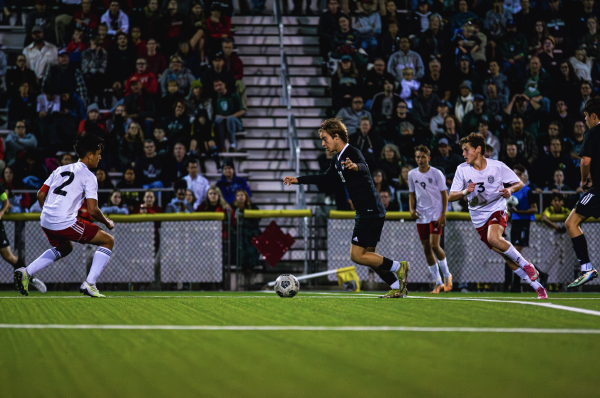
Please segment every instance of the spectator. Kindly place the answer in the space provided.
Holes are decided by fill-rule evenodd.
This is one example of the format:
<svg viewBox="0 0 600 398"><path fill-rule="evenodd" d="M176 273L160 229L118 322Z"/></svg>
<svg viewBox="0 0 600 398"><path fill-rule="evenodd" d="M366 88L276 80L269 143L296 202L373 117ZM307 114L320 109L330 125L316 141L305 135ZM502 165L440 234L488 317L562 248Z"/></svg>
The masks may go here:
<svg viewBox="0 0 600 398"><path fill-rule="evenodd" d="M400 126L403 122L407 122L414 126L416 123L414 119L410 113L408 113L408 106L404 100L400 99L400 100L396 108L396 111L391 121L387 123L384 129L380 129L383 139L387 142L395 142L401 134Z"/></svg>
<svg viewBox="0 0 600 398"><path fill-rule="evenodd" d="M90 47L82 53L82 62L81 71L83 75L84 81L88 91L89 101L93 103L101 100L103 95L105 74L107 69L108 58L108 54L102 47L103 40L99 38L95 38L90 41Z"/></svg>
<svg viewBox="0 0 600 398"><path fill-rule="evenodd" d="M557 120L556 123L565 131L572 131L573 126L575 122L575 116L568 112L568 106L566 101L560 99L556 101L556 111L555 115Z"/></svg>
<svg viewBox="0 0 600 398"><path fill-rule="evenodd" d="M499 47L499 51L502 61L502 73L506 75L515 76L519 78L524 74L525 66L525 58L528 52L527 40L525 36L517 31L517 27L515 23L509 21L507 25L507 32L501 41Z"/></svg>
<svg viewBox="0 0 600 398"><path fill-rule="evenodd" d="M153 191L145 191L143 199L143 203L138 206L133 213L140 214L156 214L163 213L163 209L155 204L155 195Z"/></svg>
<svg viewBox="0 0 600 398"><path fill-rule="evenodd" d="M222 50L223 54L224 66L225 71L230 72L233 76L236 81L236 88L239 92L240 90L239 84L243 84L243 64L239 56L235 53L233 51L234 48L233 39L229 38L224 38L222 44Z"/></svg>
<svg viewBox="0 0 600 398"><path fill-rule="evenodd" d="M208 90L208 94L213 97L217 94L212 87L212 83L218 79L222 80L226 85L226 87L229 92L235 92L236 82L232 73L226 71L224 65L225 65L222 52L218 52L214 57L212 61L212 68L206 71L202 78L203 84Z"/></svg>
<svg viewBox="0 0 600 398"><path fill-rule="evenodd" d="M45 92L61 92L76 93L83 102L84 106L87 106L88 102L88 96L86 84L81 70L74 65L70 63L69 55L65 50L61 50L58 55L58 64L49 66L43 80L42 87Z"/></svg>
<svg viewBox="0 0 600 398"><path fill-rule="evenodd" d="M403 75L403 70L406 68L411 68L414 72L415 79L420 80L424 75L424 67L423 62L419 54L410 50L410 43L408 37L401 37L399 51L391 55L387 65L388 72L394 76L398 84L402 81Z"/></svg>
<svg viewBox="0 0 600 398"><path fill-rule="evenodd" d="M575 50L575 55L569 58L569 63L570 62L577 76L581 80L591 82L592 80L591 72L592 66L592 61L586 54L586 49L581 47Z"/></svg>
<svg viewBox="0 0 600 398"><path fill-rule="evenodd" d="M529 166L528 162L519 151L518 147L516 143L512 141L507 141L503 147L504 149L500 156L500 160L504 163L510 168L513 168L518 165L524 165Z"/></svg>
<svg viewBox="0 0 600 398"><path fill-rule="evenodd" d="M38 145L38 151L47 156L52 156L56 153L58 137L57 137L55 120L54 115L60 111L60 97L53 93L47 92L49 93L40 94L37 98L37 109L38 117L35 124L35 131L37 131Z"/></svg>
<svg viewBox="0 0 600 398"><path fill-rule="evenodd" d="M573 130L573 134L571 138L569 138L571 149L570 155L574 162L576 168L580 168L580 162L579 151L583 143L584 134L586 130L586 126L585 126L584 122L579 120L574 123Z"/></svg>
<svg viewBox="0 0 600 398"><path fill-rule="evenodd" d="M104 214L118 214L127 215L129 214L129 210L126 204L122 200L122 193L118 190L114 190L110 194L108 201L101 209Z"/></svg>
<svg viewBox="0 0 600 398"><path fill-rule="evenodd" d="M583 80L580 84L580 95L577 96L578 103L576 104L579 109L582 116L586 116L584 115L583 110L585 103L591 99L591 97L593 89L592 85L588 82Z"/></svg>
<svg viewBox="0 0 600 398"><path fill-rule="evenodd" d="M132 14L132 19L131 24L134 26L139 26L141 29L142 37L147 38L152 37L152 33L156 30L156 23L163 17L161 9L159 8L159 4L158 0L148 0L147 5L143 8L137 13ZM165 69L163 68L161 71Z"/></svg>
<svg viewBox="0 0 600 398"><path fill-rule="evenodd" d="M139 205L140 195L139 191L129 191L133 189L138 190L142 188L140 184L136 182L136 177L134 169L132 165L125 165L124 168L123 179L117 184L116 188L121 191L123 200L128 209L129 213L133 213L135 209Z"/></svg>
<svg viewBox="0 0 600 398"><path fill-rule="evenodd" d="M187 98L187 103L188 115L193 118L197 115L200 110L206 110L206 116L210 122L214 117L214 112L212 102L212 100L204 88L203 83L199 80L194 80L191 84L190 92Z"/></svg>
<svg viewBox="0 0 600 398"><path fill-rule="evenodd" d="M399 126L400 134L394 142L399 148L402 154L409 159L414 163L414 147L421 145L428 145L421 131L415 134L415 130L414 125L408 122L402 122Z"/></svg>
<svg viewBox="0 0 600 398"><path fill-rule="evenodd" d="M83 43L83 31L79 28L75 28L74 33L73 31L72 39L63 51L66 51L70 59L74 62L80 63L82 54L88 47L87 41Z"/></svg>
<svg viewBox="0 0 600 398"><path fill-rule="evenodd" d="M206 22L207 18L204 11L203 5L198 1L194 1L191 8L190 16L187 20L186 25L184 25L184 36L190 39L190 43L193 49L198 52L201 62L205 62L205 50L207 38L207 29Z"/></svg>
<svg viewBox="0 0 600 398"><path fill-rule="evenodd" d="M28 193L24 193L15 195L13 191L16 190L30 189L27 187L25 187L23 183L17 179L16 181L13 166L5 166L2 172L3 177L0 182L5 189L10 190L11 195L13 195L12 200L12 204L16 201L18 206L23 209L27 209L31 204L31 198ZM37 203L37 199L35 202Z"/></svg>
<svg viewBox="0 0 600 398"><path fill-rule="evenodd" d="M196 200L194 203L194 208L197 208L201 203L201 199L206 197L206 193L210 187L210 185L207 179L199 174L199 164L197 159L190 159L187 165L187 173L189 174L182 178L187 184L187 189L193 190Z"/></svg>
<svg viewBox="0 0 600 398"><path fill-rule="evenodd" d="M153 136L156 147L156 151L158 156L162 158L163 157L168 155L170 148L170 144L165 132L165 130L160 126L158 126L153 129Z"/></svg>
<svg viewBox="0 0 600 398"><path fill-rule="evenodd" d="M562 181L568 186L575 187L579 186L580 179L578 171L575 167L569 156L563 152L563 148L561 140L558 138L552 138L550 142L550 153L547 154L540 159L538 167L538 185L545 187L551 187L553 178L556 184L556 189L561 190L572 190L561 187ZM561 184L557 183L556 170L561 170Z"/></svg>
<svg viewBox="0 0 600 398"><path fill-rule="evenodd" d="M386 71L386 64L382 58L375 58L374 63L372 68L366 72L363 90L364 96L367 100L367 105L371 104L375 95L384 91L384 83L386 79L395 83L395 78L390 73ZM370 106L366 107L370 109Z"/></svg>
<svg viewBox="0 0 600 398"><path fill-rule="evenodd" d="M5 78L6 90L6 94L8 98L13 98L20 94L20 88L22 83L26 82L29 87L29 93L34 99L40 92L40 90L36 74L28 67L26 58L24 54L17 55L15 67L7 70Z"/></svg>
<svg viewBox="0 0 600 398"><path fill-rule="evenodd" d="M375 169L377 162L377 157L381 152L385 143L372 127L372 126L369 116L363 116L360 121L358 131L350 135L349 136L349 144L357 148L362 154L366 161L369 168L373 170Z"/></svg>
<svg viewBox="0 0 600 398"><path fill-rule="evenodd" d="M251 244L251 240L262 233L259 228L259 219L244 218L241 222L240 229L242 233L236 237L241 241L240 246L241 249L239 259L241 262L241 267L246 269L255 267L258 263L259 254L256 248ZM251 202L249 194L245 190L241 189L234 194L236 199L233 204L233 208L243 214L244 210L258 210L258 207Z"/></svg>
<svg viewBox="0 0 600 398"><path fill-rule="evenodd" d="M156 106L156 118L165 118L170 116L174 107L177 102L185 102L185 97L180 93L179 88L177 81L174 79L167 82L167 91L166 95L161 98L158 102Z"/></svg>
<svg viewBox="0 0 600 398"><path fill-rule="evenodd" d="M223 15L221 7L215 5L210 10L210 16L206 22L208 34L212 38L209 42L210 47L213 54L219 51L222 47L222 40L225 38L232 37L231 28L231 19L228 15Z"/></svg>
<svg viewBox="0 0 600 398"><path fill-rule="evenodd" d="M327 10L322 13L319 18L319 24L317 29L317 33L319 37L319 41L320 55L325 58L333 48L333 38L337 29L335 28L339 26L339 19L341 15L345 15L340 11L338 0L328 0L327 5Z"/></svg>
<svg viewBox="0 0 600 398"><path fill-rule="evenodd" d="M545 190L547 191L551 191L554 193L559 193L566 192L574 190L564 183L565 181L565 177L564 173L562 169L556 169L553 174L553 180L550 184L546 185Z"/></svg>
<svg viewBox="0 0 600 398"><path fill-rule="evenodd" d="M221 167L219 154L219 150L223 149L224 144L222 136L216 136L212 123L208 117L206 110L202 109L195 115L192 127L192 134L194 138L192 141L194 141L195 147L194 153L202 155L211 156L215 162L218 170L221 171Z"/></svg>
<svg viewBox="0 0 600 398"><path fill-rule="evenodd" d="M518 118L522 120L525 126L525 130L536 136L538 133L538 124L540 117L539 111L541 108L540 102L532 101L528 96L521 94L516 94L511 100L510 102L504 109L503 119L508 122L514 118Z"/></svg>
<svg viewBox="0 0 600 398"><path fill-rule="evenodd" d="M543 41L542 50L539 54L539 58L543 69L547 72L553 77L558 76L560 72L559 68L562 58L559 54L555 54L554 50L555 50L554 37L549 37Z"/></svg>
<svg viewBox="0 0 600 398"><path fill-rule="evenodd" d="M464 159L459 155L453 152L448 140L445 136L438 139L438 149L439 155L432 158L431 162L431 166L440 169L444 173L448 187L451 186L457 168L460 164L464 163Z"/></svg>
<svg viewBox="0 0 600 398"><path fill-rule="evenodd" d="M509 20L512 20L512 14L509 10L505 9L503 4L503 0L493 0L493 9L488 11L485 18L484 23L485 28L489 31L491 35L493 40L497 40L504 35L507 24Z"/></svg>
<svg viewBox="0 0 600 398"><path fill-rule="evenodd" d="M146 40L142 40L142 35L140 27L136 26L133 26L130 31L130 38L132 43L136 49L137 57L143 57L147 52L146 44Z"/></svg>
<svg viewBox="0 0 600 398"><path fill-rule="evenodd" d="M97 37L102 40L102 48L106 51L108 52L113 46L113 40L114 36L109 36L108 33L108 27L106 23L102 22L98 25L98 32Z"/></svg>
<svg viewBox="0 0 600 398"><path fill-rule="evenodd" d="M179 100L174 103L170 114L163 119L163 122L165 126L168 140L172 142L182 142L192 151L197 151L197 139L192 138L189 118L187 115L187 105L185 100Z"/></svg>
<svg viewBox="0 0 600 398"><path fill-rule="evenodd" d="M224 199L220 189L216 186L211 186L208 191L206 199L195 211L202 212L220 212L225 214L229 214L232 225L235 225L235 215L233 209L229 205ZM224 224L222 233L223 235L223 239L226 239L227 235L226 229Z"/></svg>
<svg viewBox="0 0 600 398"><path fill-rule="evenodd" d="M413 116L416 122L417 126L425 131L430 131L430 121L436 114L440 100L438 96L432 93L432 85L428 82L424 82L421 88L421 92L414 101L413 106Z"/></svg>
<svg viewBox="0 0 600 398"><path fill-rule="evenodd" d="M193 203L188 203L185 198L187 189L183 186L176 186L175 189L175 196L167 206L165 212L166 213L192 213L194 210Z"/></svg>
<svg viewBox="0 0 600 398"><path fill-rule="evenodd" d="M147 138L144 142L144 155L138 158L135 163L135 172L139 182L141 183L143 189L163 188L164 186L162 181L163 161L156 153L156 146L153 140Z"/></svg>
<svg viewBox="0 0 600 398"><path fill-rule="evenodd" d="M179 43L183 38L185 19L186 19L184 15L178 11L178 4L177 0L170 0L167 5L167 12L155 23L156 28L153 27L154 33L160 39L161 47L166 54L172 54L176 52Z"/></svg>
<svg viewBox="0 0 600 398"><path fill-rule="evenodd" d="M34 10L30 13L27 16L25 24L25 39L24 46L28 47L31 42L36 40L35 35L33 35L38 28L41 33L43 38L46 37L49 42L55 44L56 42L54 27L55 16L47 10L47 0L36 0L35 3Z"/></svg>
<svg viewBox="0 0 600 398"><path fill-rule="evenodd" d="M380 124L384 125L390 122L393 117L395 109L400 102L400 96L393 92L394 86L394 82L391 78L386 79L384 78L383 84L384 90L373 97L371 112L375 126Z"/></svg>
<svg viewBox="0 0 600 398"><path fill-rule="evenodd" d="M110 179L107 178L107 174L104 169L100 167L96 169L95 173L97 180L98 190L114 190L114 186ZM110 194L106 192L98 192L98 203L107 203L110 197ZM70 154L65 154L65 156L69 156L70 159ZM73 163L72 158L69 164Z"/></svg>
<svg viewBox="0 0 600 398"><path fill-rule="evenodd" d="M477 15L472 12L468 10L468 5L466 0L460 0L458 3L458 11L453 17L451 21L451 29L453 34L457 29L461 28L470 20L478 20Z"/></svg>
<svg viewBox="0 0 600 398"><path fill-rule="evenodd" d="M353 96L361 95L362 81L363 80L359 72L350 55L343 55L336 72L331 79L333 96L332 101L334 110L338 110L348 103Z"/></svg>
<svg viewBox="0 0 600 398"><path fill-rule="evenodd" d="M485 50L487 42L487 38L483 33L479 32L479 28L478 23L470 21L462 27L462 31L457 32L456 37L454 40L457 48L457 57L459 61L464 56L471 60L478 71L485 71L486 61ZM495 41L491 42L495 45ZM497 36L495 39L497 42Z"/></svg>
<svg viewBox="0 0 600 398"><path fill-rule="evenodd" d="M567 16L569 13L561 9L560 4L560 0L550 0L548 3L548 7L542 14L543 19L546 23L549 31L551 30L556 41L557 47L561 48L568 48L570 41L568 37L568 29L569 23L567 20Z"/></svg>
<svg viewBox="0 0 600 398"><path fill-rule="evenodd" d="M434 136L445 133L445 129L444 124L445 119L448 115L449 108L448 103L444 101L439 101L437 107L437 114L431 118L429 123L429 127Z"/></svg>
<svg viewBox="0 0 600 398"><path fill-rule="evenodd" d="M399 176L398 187L396 194L396 200L399 205L400 211L407 211L409 208L409 197L408 172L412 169L410 165L405 165L401 167L401 172Z"/></svg>
<svg viewBox="0 0 600 398"><path fill-rule="evenodd" d="M372 176L373 184L377 193L381 192L383 190L390 190L390 187L388 178L382 170L377 169L372 172Z"/></svg>
<svg viewBox="0 0 600 398"><path fill-rule="evenodd" d="M400 206L398 202L393 196L390 190L380 190L379 193L380 198L387 212L400 211Z"/></svg>
<svg viewBox="0 0 600 398"><path fill-rule="evenodd" d="M144 134L139 124L135 122L129 124L126 133L120 142L119 151L119 157L122 167L125 167L129 165L135 166L136 160L144 154Z"/></svg>
<svg viewBox="0 0 600 398"><path fill-rule="evenodd" d="M381 34L381 15L376 11L377 5L373 0L362 0L362 4L363 12L357 13L355 27L361 34L362 38L361 47L363 49L372 57L373 57L378 47L377 37Z"/></svg>
<svg viewBox="0 0 600 398"><path fill-rule="evenodd" d="M520 0L520 5L521 10L514 14L514 20L517 26L520 31L525 31L535 24L535 20L534 19L534 15L533 11L530 6L530 0Z"/></svg>
<svg viewBox="0 0 600 398"><path fill-rule="evenodd" d="M462 120L466 114L473 110L473 102L474 98L471 90L473 86L469 80L464 80L460 85L460 94L457 98L455 106L455 115L458 121L462 123Z"/></svg>
<svg viewBox="0 0 600 398"><path fill-rule="evenodd" d="M480 94L475 94L473 104L473 109L469 112L465 114L461 122L462 130L462 135L466 136L473 132L477 131L480 121L483 120L489 121L490 120L494 120L494 114L486 109L484 110L485 101L484 97Z"/></svg>
<svg viewBox="0 0 600 398"><path fill-rule="evenodd" d="M115 82L118 82L123 88L128 78L135 72L137 53L136 48L129 42L126 34L122 32L116 33L116 44L108 52L108 63L107 76L111 85Z"/></svg>
<svg viewBox="0 0 600 398"><path fill-rule="evenodd" d="M482 92L482 86L480 78L478 74L472 66L471 64L471 60L467 55L462 55L459 59L459 67L456 71L455 78L455 84L458 84L459 89L462 89L462 84L468 81L470 86L469 88L471 92L480 93ZM460 97L461 93L458 93L457 97Z"/></svg>
<svg viewBox="0 0 600 398"><path fill-rule="evenodd" d="M170 58L170 63L169 68L164 71L161 76L160 81L161 90L164 96L167 92L167 81L176 80L179 88L179 92L184 95L188 93L190 88L191 84L195 79L190 70L183 67L183 60L179 56L175 55Z"/></svg>
<svg viewBox="0 0 600 398"><path fill-rule="evenodd" d="M241 118L246 112L242 105L240 98L237 93L228 93L224 80L219 79L214 80L214 88L217 95L216 102L216 109L215 124L220 136L229 138L230 146L229 151L234 153L236 146L236 142L235 133L243 129Z"/></svg>
<svg viewBox="0 0 600 398"><path fill-rule="evenodd" d="M500 100L504 107L508 104L510 95L509 83L507 78L504 74L500 73L500 67L496 61L491 61L489 64L490 77L487 82L488 83L483 85L483 93L487 100L491 98L489 91L489 85L491 84L495 85L497 96Z"/></svg>
<svg viewBox="0 0 600 398"><path fill-rule="evenodd" d="M97 14L91 11L91 0L81 0L81 8L72 15L72 21L66 22L69 17L70 19L70 14L64 14L61 16L57 17L56 23L57 27L57 40L62 40L65 34L59 32L59 18L64 17L61 21L67 25L74 21L76 27L82 29L85 39L89 40L97 30L100 20Z"/></svg>
<svg viewBox="0 0 600 398"><path fill-rule="evenodd" d="M381 152L377 168L383 171L388 178L388 182L392 181L393 179L400 175L401 168L403 161L401 155L397 146L393 144L386 144L383 148Z"/></svg>
<svg viewBox="0 0 600 398"><path fill-rule="evenodd" d="M151 126L155 119L155 109L154 102L149 94L142 90L143 85L138 78L134 76L130 82L130 89L131 93L124 98L123 104L129 118L144 126L144 130L147 134L151 130Z"/></svg>
<svg viewBox="0 0 600 398"><path fill-rule="evenodd" d="M109 4L109 9L103 14L100 21L108 26L108 35L115 36L121 33L127 34L129 30L129 19L127 15L120 8L119 1L115 0L111 0Z"/></svg>
<svg viewBox="0 0 600 398"><path fill-rule="evenodd" d="M512 121L512 126L511 130L507 136L507 140L515 143L518 147L520 154L526 158L529 164L533 164L538 158L538 148L533 135L524 130L524 123L522 118L515 116Z"/></svg>
<svg viewBox="0 0 600 398"><path fill-rule="evenodd" d="M529 65L529 72L526 78L524 86L524 94L530 98L532 102L536 102L540 104L543 112L548 113L550 112L550 102L549 98L552 96L553 88L551 76L541 68L541 62L537 56L533 56L530 60Z"/></svg>
<svg viewBox="0 0 600 398"><path fill-rule="evenodd" d="M158 81L153 73L147 69L147 63L146 59L142 58L138 58L136 62L136 72L129 77L125 85L125 95L129 95L131 91L130 86L132 80L137 79L137 81L141 82L143 91L148 94L153 95L157 93L158 85Z"/></svg>
<svg viewBox="0 0 600 398"><path fill-rule="evenodd" d="M447 102L450 100L451 92L451 88L449 82L445 79L442 78L441 70L442 66L439 60L433 58L429 63L429 70L426 76L422 79L422 83L427 83L431 84L432 88L432 93L437 95L441 100Z"/></svg>
<svg viewBox="0 0 600 398"><path fill-rule="evenodd" d="M147 53L144 57L147 62L147 68L148 72L152 72L156 78L160 79L163 73L167 68L167 63L165 58L163 55L156 51L157 45L157 41L153 38L149 38L146 43Z"/></svg>
<svg viewBox="0 0 600 398"><path fill-rule="evenodd" d="M586 32L586 27L591 30L589 22L590 18L595 18L596 22L599 14L597 9L595 9L595 0L583 0L581 3L581 7L577 7L573 12L571 24L571 33L574 38L581 40L584 36Z"/></svg>
<svg viewBox="0 0 600 398"><path fill-rule="evenodd" d="M25 152L35 150L37 146L37 140L34 134L30 133L27 133L27 129L25 120L18 120L15 124L14 131L10 131L4 141L4 163L10 166L14 165L19 158L23 156Z"/></svg>
<svg viewBox="0 0 600 398"><path fill-rule="evenodd" d="M600 47L599 43L600 39L600 32L598 32L598 19L593 15L588 17L587 22L588 33L584 36L581 42L582 47L584 48L591 57L596 58L600 57Z"/></svg>
<svg viewBox="0 0 600 398"><path fill-rule="evenodd" d="M412 110L412 98L416 97L418 93L417 92L421 84L416 80L414 80L414 72L412 68L408 67L401 72L403 77L401 81L399 86L400 96L401 99L405 100L409 110Z"/></svg>
<svg viewBox="0 0 600 398"><path fill-rule="evenodd" d="M26 66L35 72L36 75L39 80L43 79L46 73L47 68L51 65L57 63L58 54L57 49L54 45L44 40L44 34L41 27L37 25L31 30L31 35L33 42L25 47L23 50L26 60Z"/></svg>
<svg viewBox="0 0 600 398"><path fill-rule="evenodd" d="M350 17L345 14L343 14L338 17L338 22L339 26L334 35L333 44L334 49L331 53L331 57L335 59L340 59L344 53L352 56L354 62L360 67L365 66L365 61L362 54L357 51L360 49L360 34L357 30L352 28Z"/></svg>
<svg viewBox="0 0 600 398"><path fill-rule="evenodd" d="M196 204L196 199L195 195L193 191L189 189L186 189L186 193L185 198L186 202L193 205L195 202Z"/></svg>
<svg viewBox="0 0 600 398"><path fill-rule="evenodd" d="M478 133L484 137L486 141L486 145L489 145L493 150L491 159L497 160L501 151L501 144L500 140L489 131L489 126L487 120L481 119L478 125Z"/></svg>
<svg viewBox="0 0 600 398"><path fill-rule="evenodd" d="M336 117L341 117L342 121L345 125L347 129L348 135L350 135L357 131L360 121L364 116L368 116L371 121L371 113L363 109L364 102L361 96L356 95L352 99L352 103L351 107L347 107L340 109L336 115ZM404 102L405 106L407 104Z"/></svg>
<svg viewBox="0 0 600 398"><path fill-rule="evenodd" d="M221 191L226 202L232 205L236 199L236 192L243 189L251 197L251 192L248 183L244 178L236 176L234 166L232 160L226 160L223 165L223 173L216 185Z"/></svg>
<svg viewBox="0 0 600 398"><path fill-rule="evenodd" d="M532 27L530 34L527 38L529 50L532 53L539 53L542 49L544 40L550 36L546 22L539 18L538 18L535 23Z"/></svg>
<svg viewBox="0 0 600 398"><path fill-rule="evenodd" d="M561 215L567 217L572 211L568 208L563 206L564 202L564 194L557 193L552 195L551 206L545 208L542 217L542 222L555 230L557 233L562 234L568 232L562 223L556 223L550 220L551 217Z"/></svg>
<svg viewBox="0 0 600 398"><path fill-rule="evenodd" d="M14 127L17 121L24 120L26 125L31 128L33 127L33 121L37 115L36 109L37 101L29 92L29 84L27 81L23 81L20 86L18 95L10 99L7 104L8 124L9 129Z"/></svg>
<svg viewBox="0 0 600 398"><path fill-rule="evenodd" d="M25 155L18 159L14 166L15 178L23 183L27 189L40 189L48 175L47 169L43 166L37 153L33 151L27 151Z"/></svg>
<svg viewBox="0 0 600 398"><path fill-rule="evenodd" d="M411 20L412 19L409 23L409 29L411 33L415 33L419 34L424 32L428 29L429 25L429 18L432 13L429 10L429 6L426 0L419 0L417 4L417 9L412 16Z"/></svg>

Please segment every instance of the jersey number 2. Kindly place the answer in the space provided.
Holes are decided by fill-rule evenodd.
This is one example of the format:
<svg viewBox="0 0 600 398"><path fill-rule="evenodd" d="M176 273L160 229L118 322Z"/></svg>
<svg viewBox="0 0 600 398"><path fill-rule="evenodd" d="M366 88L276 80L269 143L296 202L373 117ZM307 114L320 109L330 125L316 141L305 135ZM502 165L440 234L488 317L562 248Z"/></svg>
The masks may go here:
<svg viewBox="0 0 600 398"><path fill-rule="evenodd" d="M68 178L64 183L53 190L53 193L58 194L56 195L66 196L67 192L61 189L72 183L74 179L74 173L72 172L63 172L62 171L61 176L66 177L68 176Z"/></svg>

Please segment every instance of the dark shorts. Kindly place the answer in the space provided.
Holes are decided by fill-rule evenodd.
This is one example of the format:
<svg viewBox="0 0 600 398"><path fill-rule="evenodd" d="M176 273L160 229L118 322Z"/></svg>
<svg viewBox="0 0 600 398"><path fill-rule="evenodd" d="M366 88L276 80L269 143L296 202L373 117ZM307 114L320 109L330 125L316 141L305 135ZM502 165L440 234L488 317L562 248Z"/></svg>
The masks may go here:
<svg viewBox="0 0 600 398"><path fill-rule="evenodd" d="M513 220L512 222L511 231L510 235L511 243L516 246L521 246L528 247L529 245L530 226L531 220Z"/></svg>
<svg viewBox="0 0 600 398"><path fill-rule="evenodd" d="M356 219L351 242L354 245L365 248L376 247L380 239L385 220L384 216L380 218L360 218Z"/></svg>
<svg viewBox="0 0 600 398"><path fill-rule="evenodd" d="M582 196L577 203L575 207L575 212L578 214L587 218L600 218L600 189L591 189Z"/></svg>
<svg viewBox="0 0 600 398"><path fill-rule="evenodd" d="M71 226L62 230L54 231L56 230L50 230L43 227L42 228L49 242L53 247L57 247L65 241L71 241L83 244L89 243L99 231L99 227L95 224L86 220L80 219L78 218L75 223Z"/></svg>
<svg viewBox="0 0 600 398"><path fill-rule="evenodd" d="M2 220L0 220L0 249L2 249L10 246L10 242L6 234L5 228L3 224Z"/></svg>

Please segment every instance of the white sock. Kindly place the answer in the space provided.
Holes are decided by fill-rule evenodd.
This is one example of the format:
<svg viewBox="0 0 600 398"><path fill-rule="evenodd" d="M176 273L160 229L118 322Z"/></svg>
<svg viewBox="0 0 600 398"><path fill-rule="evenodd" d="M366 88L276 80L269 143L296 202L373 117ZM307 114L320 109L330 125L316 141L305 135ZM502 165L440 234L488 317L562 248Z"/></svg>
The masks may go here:
<svg viewBox="0 0 600 398"><path fill-rule="evenodd" d="M438 263L440 269L444 277L448 277L451 275L449 271L446 258L442 259L444 260L439 260Z"/></svg>
<svg viewBox="0 0 600 398"><path fill-rule="evenodd" d="M527 265L529 264L529 262L525 260L521 254L517 251L515 247L511 244L509 248L506 252L502 253L507 256L512 260L519 265L520 269Z"/></svg>
<svg viewBox="0 0 600 398"><path fill-rule="evenodd" d="M531 281L524 270L520 268L519 269L512 271L516 274L523 280L527 283L535 290L542 286L539 282L535 281Z"/></svg>
<svg viewBox="0 0 600 398"><path fill-rule="evenodd" d="M29 275L33 275L39 271L53 263L61 258L60 252L57 249L53 248L47 250L39 257L26 268L26 270Z"/></svg>
<svg viewBox="0 0 600 398"><path fill-rule="evenodd" d="M429 267L430 273L432 277L436 284L442 284L438 265L437 263L433 265L430 265Z"/></svg>
<svg viewBox="0 0 600 398"><path fill-rule="evenodd" d="M400 263L396 261L393 261L393 264L390 271L392 272L396 272L398 271L400 267Z"/></svg>
<svg viewBox="0 0 600 398"><path fill-rule="evenodd" d="M400 288L400 284L399 280L397 280L389 287L392 289L398 289Z"/></svg>
<svg viewBox="0 0 600 398"><path fill-rule="evenodd" d="M543 286L539 283L540 282L534 281L530 283L530 285L533 289L537 291L538 287L539 288Z"/></svg>
<svg viewBox="0 0 600 398"><path fill-rule="evenodd" d="M586 263L581 265L581 271L584 272L591 271L592 269L592 264L590 263Z"/></svg>
<svg viewBox="0 0 600 398"><path fill-rule="evenodd" d="M98 248L94 255L92 265L88 276L86 281L91 284L95 284L97 280L110 258L112 251L106 248L102 247L98 247Z"/></svg>

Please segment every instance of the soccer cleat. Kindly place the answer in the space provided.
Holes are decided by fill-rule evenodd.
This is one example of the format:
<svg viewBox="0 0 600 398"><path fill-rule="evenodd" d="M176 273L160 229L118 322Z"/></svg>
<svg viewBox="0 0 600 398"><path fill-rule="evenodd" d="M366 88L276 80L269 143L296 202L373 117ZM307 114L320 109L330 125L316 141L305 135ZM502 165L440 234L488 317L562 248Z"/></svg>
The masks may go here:
<svg viewBox="0 0 600 398"><path fill-rule="evenodd" d="M529 264L523 267L523 269L527 274L531 281L533 281L537 280L539 276L539 272L537 270L533 265L534 264L529 263Z"/></svg>
<svg viewBox="0 0 600 398"><path fill-rule="evenodd" d="M568 288L575 288L581 286L598 277L598 271L594 269L593 269L589 271L582 271L580 272L580 276L573 282L569 285L568 284Z"/></svg>
<svg viewBox="0 0 600 398"><path fill-rule="evenodd" d="M95 284L90 284L86 281L85 280L80 287L80 292L91 297L100 298L105 298L106 296L100 293Z"/></svg>
<svg viewBox="0 0 600 398"><path fill-rule="evenodd" d="M30 277L24 267L14 270L14 276L15 286L19 292L23 295L28 296L28 289Z"/></svg>
<svg viewBox="0 0 600 398"><path fill-rule="evenodd" d="M543 287L541 286L536 290L538 295L537 299L548 299L548 297L546 289Z"/></svg>
<svg viewBox="0 0 600 398"><path fill-rule="evenodd" d="M406 298L408 293L407 289L405 286L404 289L392 289L385 295L379 297L381 298Z"/></svg>
<svg viewBox="0 0 600 398"><path fill-rule="evenodd" d="M410 269L410 264L406 261L400 261L400 267L396 273L397 277L400 282L400 290L405 290L407 287L407 280L408 272Z"/></svg>
<svg viewBox="0 0 600 398"><path fill-rule="evenodd" d="M452 276L451 273L448 277L444 277L444 292L450 292L452 289Z"/></svg>
<svg viewBox="0 0 600 398"><path fill-rule="evenodd" d="M43 281L39 280L38 278L32 277L30 279L30 284L31 284L41 293L45 293L47 292L47 288Z"/></svg>
<svg viewBox="0 0 600 398"><path fill-rule="evenodd" d="M438 294L444 289L444 285L442 284L436 284L434 288L431 292L431 294Z"/></svg>

